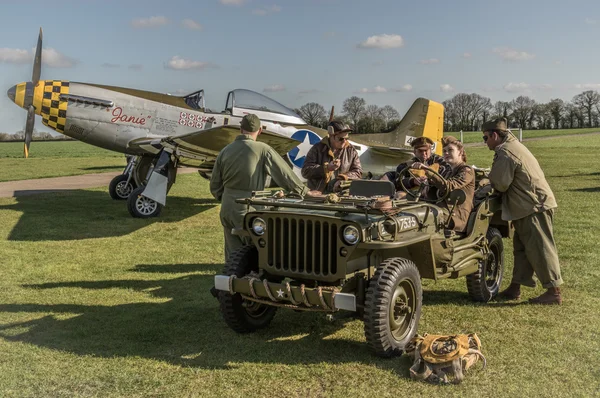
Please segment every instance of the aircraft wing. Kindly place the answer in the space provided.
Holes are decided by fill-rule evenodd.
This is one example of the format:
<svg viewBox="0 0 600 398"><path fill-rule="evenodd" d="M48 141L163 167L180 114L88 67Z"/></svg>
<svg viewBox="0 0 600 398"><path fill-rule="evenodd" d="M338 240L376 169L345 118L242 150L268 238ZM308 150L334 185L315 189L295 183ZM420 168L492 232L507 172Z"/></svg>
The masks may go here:
<svg viewBox="0 0 600 398"><path fill-rule="evenodd" d="M370 145L369 150L381 155L394 158L400 158L405 159L407 155L413 156L413 152L407 148L399 148L380 146L374 146Z"/></svg>
<svg viewBox="0 0 600 398"><path fill-rule="evenodd" d="M239 126L219 126L213 128L201 130L194 132L182 135L159 138L142 138L130 141L128 147L131 151L157 153L163 148L173 149L173 153L179 157L194 161L199 166L204 163L209 162L215 159L220 151L227 145L235 140L240 133ZM284 155L292 149L299 145L298 141L276 134L264 130L258 137L258 141L263 142L274 148L280 155ZM185 164L192 165L189 161L184 161Z"/></svg>

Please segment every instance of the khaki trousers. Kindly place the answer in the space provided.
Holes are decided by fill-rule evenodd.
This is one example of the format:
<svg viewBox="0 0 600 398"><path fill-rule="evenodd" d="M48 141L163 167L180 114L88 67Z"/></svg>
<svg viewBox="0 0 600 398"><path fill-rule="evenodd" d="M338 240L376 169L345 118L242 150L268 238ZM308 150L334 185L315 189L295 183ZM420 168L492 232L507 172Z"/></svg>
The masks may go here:
<svg viewBox="0 0 600 398"><path fill-rule="evenodd" d="M544 288L559 287L563 282L561 275L559 261L553 234L553 219L554 209L530 215L512 222L515 229L513 240L514 256L514 267L512 283L533 287L537 286L533 276L535 274Z"/></svg>

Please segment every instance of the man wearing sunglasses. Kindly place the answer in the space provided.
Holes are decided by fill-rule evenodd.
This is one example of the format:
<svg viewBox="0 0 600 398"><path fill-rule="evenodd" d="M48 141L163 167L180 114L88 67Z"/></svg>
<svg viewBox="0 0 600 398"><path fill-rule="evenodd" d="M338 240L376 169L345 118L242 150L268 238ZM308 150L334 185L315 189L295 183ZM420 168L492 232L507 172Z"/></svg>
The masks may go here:
<svg viewBox="0 0 600 398"><path fill-rule="evenodd" d="M328 135L312 147L307 154L301 173L303 177L307 179L307 185L310 190L326 193L336 192L340 190L341 182L354 179L360 179L362 175L362 170L358 153L354 147L348 142L349 134L352 130L348 125L340 121L331 121L328 126Z"/></svg>
<svg viewBox="0 0 600 398"><path fill-rule="evenodd" d="M502 220L511 221L514 228L513 246L514 250L514 267L512 280L510 286L499 294L500 298L518 300L521 295L521 285L535 287L537 282L533 279L534 273L547 291L540 296L529 301L536 304L562 304L560 286L562 282L559 260L553 235L553 216L557 203L538 162L531 152L512 135L507 127L507 119L501 118L483 123L483 139L489 149L496 151L489 177L490 182L495 190L503 193L502 200Z"/></svg>

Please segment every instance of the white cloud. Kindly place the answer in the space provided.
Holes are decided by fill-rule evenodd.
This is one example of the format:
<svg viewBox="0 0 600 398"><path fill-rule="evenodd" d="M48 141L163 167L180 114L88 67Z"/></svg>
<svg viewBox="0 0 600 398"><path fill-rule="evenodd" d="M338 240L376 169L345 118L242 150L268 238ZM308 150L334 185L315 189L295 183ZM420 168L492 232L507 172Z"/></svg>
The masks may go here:
<svg viewBox="0 0 600 398"><path fill-rule="evenodd" d="M19 49L5 48L0 48L0 62L4 63L19 64L27 64L32 63L33 57L31 53L26 50Z"/></svg>
<svg viewBox="0 0 600 398"><path fill-rule="evenodd" d="M235 6L239 6L243 5L246 1L247 0L219 0L220 3L227 6L233 5Z"/></svg>
<svg viewBox="0 0 600 398"><path fill-rule="evenodd" d="M520 51L507 47L497 47L493 49L493 52L497 54L504 60L512 62L522 61L526 61L535 58L535 54L532 54L524 51Z"/></svg>
<svg viewBox="0 0 600 398"><path fill-rule="evenodd" d="M440 60L436 58L432 58L428 59L424 59L419 62L424 65L435 64L439 64L440 62Z"/></svg>
<svg viewBox="0 0 600 398"><path fill-rule="evenodd" d="M263 92L279 92L284 91L286 90L285 86L278 84L276 85L274 85L266 87L263 90Z"/></svg>
<svg viewBox="0 0 600 398"><path fill-rule="evenodd" d="M153 16L148 18L138 18L131 21L131 26L135 28L153 28L165 25L169 23L169 21L166 17L162 16Z"/></svg>
<svg viewBox="0 0 600 398"><path fill-rule="evenodd" d="M411 86L413 85L407 84L399 88L395 88L390 90L390 91L395 92L407 92L412 91L413 87Z"/></svg>
<svg viewBox="0 0 600 398"><path fill-rule="evenodd" d="M105 63L104 62L101 66L105 68L119 68L120 66L119 64Z"/></svg>
<svg viewBox="0 0 600 398"><path fill-rule="evenodd" d="M529 92L531 87L531 85L527 83L522 82L520 83L516 83L510 82L502 87L507 92L511 93L524 92Z"/></svg>
<svg viewBox="0 0 600 398"><path fill-rule="evenodd" d="M197 30L199 31L203 29L202 25L199 23L191 19L184 19L181 24L184 28L192 30Z"/></svg>
<svg viewBox="0 0 600 398"><path fill-rule="evenodd" d="M574 88L584 90L596 90L600 89L600 83L587 83L583 84L576 84L575 83Z"/></svg>
<svg viewBox="0 0 600 398"><path fill-rule="evenodd" d="M143 65L139 64L130 64L128 68L133 70L140 71L143 69Z"/></svg>
<svg viewBox="0 0 600 398"><path fill-rule="evenodd" d="M443 92L451 92L455 90L450 84L443 84L441 85L440 86L440 90Z"/></svg>
<svg viewBox="0 0 600 398"><path fill-rule="evenodd" d="M471 58L472 56L472 54L468 52L466 52L462 54L462 57L466 59Z"/></svg>
<svg viewBox="0 0 600 398"><path fill-rule="evenodd" d="M178 56L174 56L165 64L165 68L169 69L180 70L202 70L210 67L214 67L216 66L208 62L190 60L182 58Z"/></svg>
<svg viewBox="0 0 600 398"><path fill-rule="evenodd" d="M274 13L277 13L281 11L281 7L277 5L271 5L273 6L266 7L262 7L258 9L254 9L252 12L254 15L263 16Z"/></svg>
<svg viewBox="0 0 600 398"><path fill-rule="evenodd" d="M535 87L536 89L545 90L549 90L553 89L553 86L550 84L542 84Z"/></svg>
<svg viewBox="0 0 600 398"><path fill-rule="evenodd" d="M63 54L52 48L42 48L42 63L48 67L59 68L69 68L75 66L78 62L78 61ZM29 64L33 63L35 48L30 51L20 49L0 48L0 62L4 63L21 64Z"/></svg>
<svg viewBox="0 0 600 398"><path fill-rule="evenodd" d="M404 46L404 39L400 35L396 35L382 34L368 37L365 41L362 42L357 45L358 48L369 49L385 49L400 48Z"/></svg>
<svg viewBox="0 0 600 398"><path fill-rule="evenodd" d="M380 86L376 86L373 88L362 88L358 90L357 89L357 93L365 94L368 93L385 93L389 91L384 87Z"/></svg>
<svg viewBox="0 0 600 398"><path fill-rule="evenodd" d="M596 22L598 21L594 19L587 17L589 18L585 18L585 23L591 25L598 23Z"/></svg>

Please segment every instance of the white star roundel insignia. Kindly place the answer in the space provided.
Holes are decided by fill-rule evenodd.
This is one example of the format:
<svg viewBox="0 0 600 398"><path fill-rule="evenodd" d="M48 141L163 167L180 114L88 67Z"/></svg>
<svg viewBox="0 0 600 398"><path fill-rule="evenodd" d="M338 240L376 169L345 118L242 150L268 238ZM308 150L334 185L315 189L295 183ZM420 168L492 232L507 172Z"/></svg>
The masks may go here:
<svg viewBox="0 0 600 398"><path fill-rule="evenodd" d="M288 152L288 156L292 163L298 168L302 168L305 160L306 155L313 145L321 141L321 137L312 131L308 130L298 130L290 137L302 143L296 147Z"/></svg>

